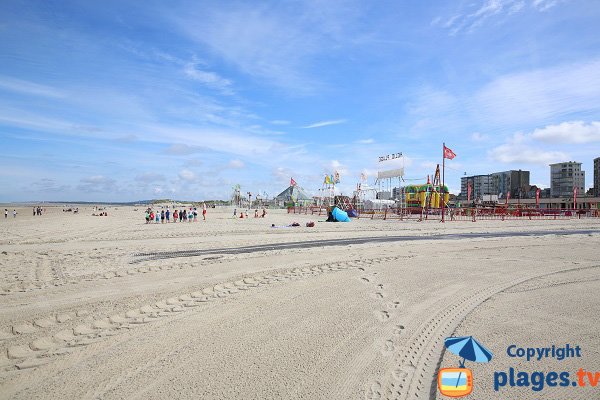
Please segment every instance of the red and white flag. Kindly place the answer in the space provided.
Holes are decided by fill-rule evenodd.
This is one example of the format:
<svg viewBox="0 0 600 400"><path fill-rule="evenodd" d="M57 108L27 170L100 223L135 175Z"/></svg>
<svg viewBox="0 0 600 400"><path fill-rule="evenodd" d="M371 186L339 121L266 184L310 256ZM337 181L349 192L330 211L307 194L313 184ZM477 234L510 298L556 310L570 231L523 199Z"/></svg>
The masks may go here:
<svg viewBox="0 0 600 400"><path fill-rule="evenodd" d="M456 154L449 148L444 145L443 148L443 157L450 160L456 157Z"/></svg>
<svg viewBox="0 0 600 400"><path fill-rule="evenodd" d="M507 193L506 200L505 204L508 205L508 202L511 196L511 192L509 190Z"/></svg>
<svg viewBox="0 0 600 400"><path fill-rule="evenodd" d="M539 204L541 189L538 188L536 191L536 207L539 208Z"/></svg>
<svg viewBox="0 0 600 400"><path fill-rule="evenodd" d="M574 208L577 208L577 196L578 190L577 186L574 186L573 189Z"/></svg>
<svg viewBox="0 0 600 400"><path fill-rule="evenodd" d="M296 186L297 183L296 182L293 178L290 178L290 186Z"/></svg>

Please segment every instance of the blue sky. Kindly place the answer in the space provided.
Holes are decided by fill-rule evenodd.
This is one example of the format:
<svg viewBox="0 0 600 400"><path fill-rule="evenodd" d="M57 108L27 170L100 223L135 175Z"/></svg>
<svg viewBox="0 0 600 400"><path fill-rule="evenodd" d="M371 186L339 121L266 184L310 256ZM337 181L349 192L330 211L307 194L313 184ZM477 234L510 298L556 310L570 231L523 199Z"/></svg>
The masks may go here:
<svg viewBox="0 0 600 400"><path fill-rule="evenodd" d="M446 182L455 194L460 190L460 176L516 169L531 170L531 184L549 186L549 163L572 160L583 162L587 188L592 185L592 161L600 151L600 1L564 0L378 1L374 2L323 0L258 2L238 1L88 1L1 1L0 5L0 201L56 200L123 201L152 198L204 199L229 197L233 185L239 183L244 191L274 195L286 188L291 177L310 192L316 193L326 173L340 172L342 192L350 193L364 171L372 184L377 170L396 168L395 162L378 163L378 155L403 151L406 178L420 181L441 162L442 141L458 155L446 168Z"/></svg>

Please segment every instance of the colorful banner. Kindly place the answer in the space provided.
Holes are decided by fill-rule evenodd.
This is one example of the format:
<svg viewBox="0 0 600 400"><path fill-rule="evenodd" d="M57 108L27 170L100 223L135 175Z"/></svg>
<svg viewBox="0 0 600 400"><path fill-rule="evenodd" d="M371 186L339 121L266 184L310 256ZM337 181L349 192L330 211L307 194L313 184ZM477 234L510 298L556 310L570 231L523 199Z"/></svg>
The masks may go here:
<svg viewBox="0 0 600 400"><path fill-rule="evenodd" d="M293 178L290 178L290 186L296 186L297 183L296 182Z"/></svg>
<svg viewBox="0 0 600 400"><path fill-rule="evenodd" d="M471 197L472 191L471 181L468 181L467 188L467 201L469 202L471 201Z"/></svg>

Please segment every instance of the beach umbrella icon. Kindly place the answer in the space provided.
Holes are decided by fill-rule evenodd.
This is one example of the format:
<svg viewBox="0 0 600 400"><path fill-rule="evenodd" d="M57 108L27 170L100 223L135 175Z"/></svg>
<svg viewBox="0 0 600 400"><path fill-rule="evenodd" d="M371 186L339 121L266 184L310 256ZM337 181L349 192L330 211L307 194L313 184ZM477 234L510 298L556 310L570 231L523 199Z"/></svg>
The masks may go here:
<svg viewBox="0 0 600 400"><path fill-rule="evenodd" d="M465 360L476 362L486 363L490 361L493 355L490 350L489 350L471 336L466 336L464 337L449 337L445 339L445 347L451 352L463 358L460 364L460 368L464 368ZM460 372L457 381L457 387L461 376Z"/></svg>
<svg viewBox="0 0 600 400"><path fill-rule="evenodd" d="M463 358L461 365L463 369L465 360L484 363L489 362L492 358L492 352L489 350L471 336L466 336L464 337L450 337L445 339L445 347L451 352Z"/></svg>

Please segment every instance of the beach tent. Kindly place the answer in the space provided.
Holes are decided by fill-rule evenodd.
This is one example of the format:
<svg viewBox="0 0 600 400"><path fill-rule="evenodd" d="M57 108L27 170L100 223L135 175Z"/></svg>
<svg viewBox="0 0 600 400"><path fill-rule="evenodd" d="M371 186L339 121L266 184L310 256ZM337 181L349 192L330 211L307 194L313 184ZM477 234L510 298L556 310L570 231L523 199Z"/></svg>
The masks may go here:
<svg viewBox="0 0 600 400"><path fill-rule="evenodd" d="M303 189L296 185L290 186L282 192L275 197L275 200L278 204L283 205L287 203L292 203L295 205L307 206L312 204L313 200L309 195L305 193Z"/></svg>
<svg viewBox="0 0 600 400"><path fill-rule="evenodd" d="M337 207L334 207L332 211L332 215L335 221L340 222L350 222L351 220L348 215L349 214L344 211L343 211Z"/></svg>

